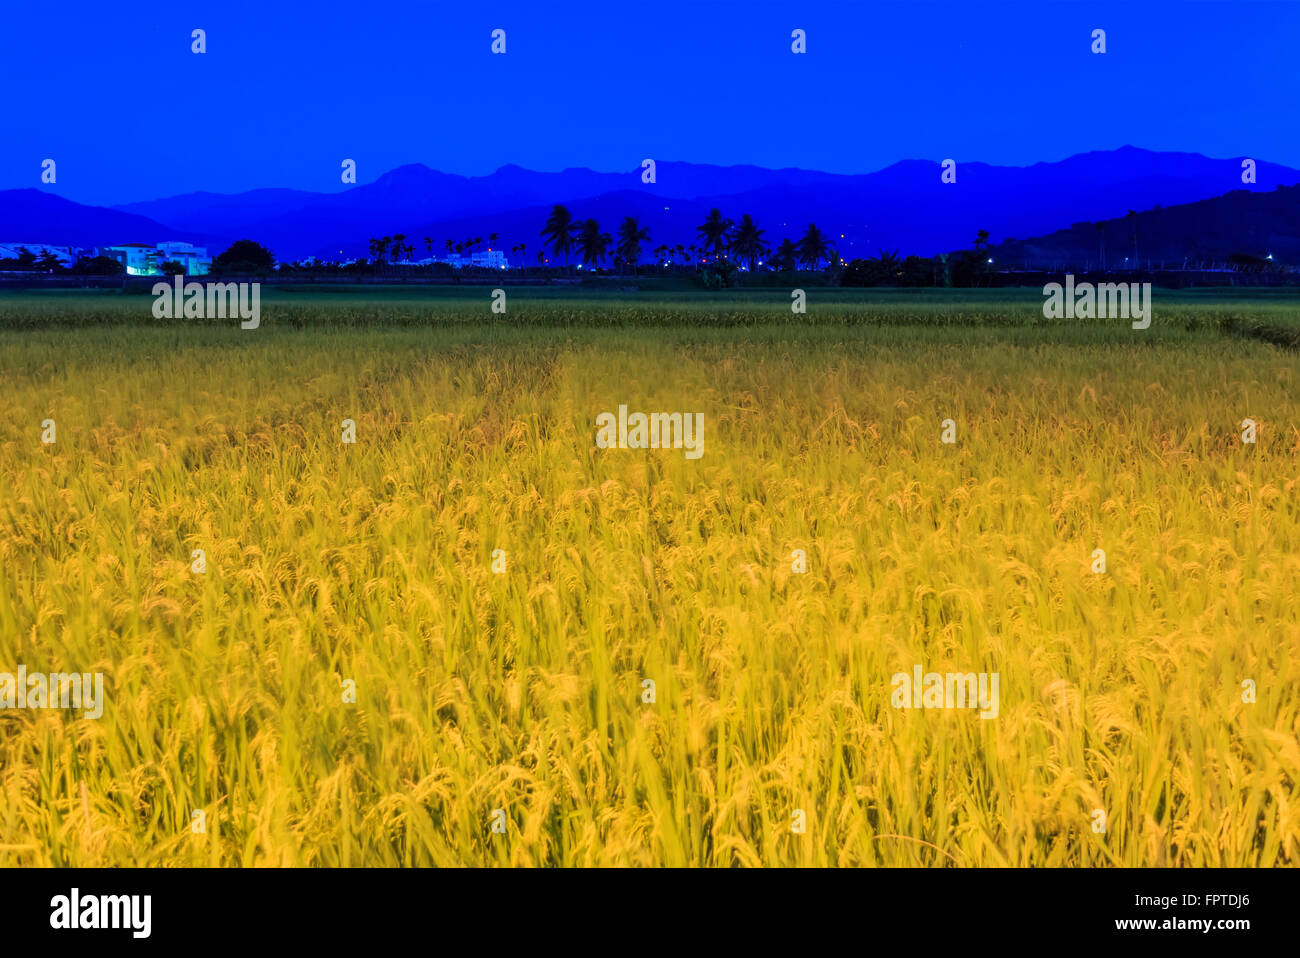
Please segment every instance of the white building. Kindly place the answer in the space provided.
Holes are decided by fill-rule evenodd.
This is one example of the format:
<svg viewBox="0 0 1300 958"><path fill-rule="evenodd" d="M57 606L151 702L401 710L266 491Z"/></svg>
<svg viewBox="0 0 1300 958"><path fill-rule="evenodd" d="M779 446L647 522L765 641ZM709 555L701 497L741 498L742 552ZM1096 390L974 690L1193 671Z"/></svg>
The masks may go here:
<svg viewBox="0 0 1300 958"><path fill-rule="evenodd" d="M430 265L436 263L445 263L456 269L461 269L469 266L494 269L507 269L509 264L503 251L495 249L475 252L469 257L456 253L440 255L420 260L411 265Z"/></svg>
<svg viewBox="0 0 1300 958"><path fill-rule="evenodd" d="M199 275L208 273L211 265L211 257L208 256L206 248L201 248L185 242L169 242L157 243L157 248L163 261L171 260L180 262L185 266L187 275Z"/></svg>
<svg viewBox="0 0 1300 958"><path fill-rule="evenodd" d="M188 243L171 241L154 244L129 243L100 249L98 254L116 259L122 263L128 275L161 275L161 264L168 261L180 262L185 268L187 275L200 275L208 273L212 262L205 249Z"/></svg>
<svg viewBox="0 0 1300 958"><path fill-rule="evenodd" d="M124 245L103 248L99 250L100 255L117 259L123 266L128 275L151 275L160 274L158 267L157 248L146 244L122 244Z"/></svg>
<svg viewBox="0 0 1300 958"><path fill-rule="evenodd" d="M0 242L0 259L16 259L20 258L22 250L27 250L38 260L48 252L53 254L63 266L70 267L75 264L81 250L68 246L59 246L51 244L35 242Z"/></svg>
<svg viewBox="0 0 1300 958"><path fill-rule="evenodd" d="M472 266L496 269L507 269L509 264L502 250L488 250L473 253L471 259Z"/></svg>

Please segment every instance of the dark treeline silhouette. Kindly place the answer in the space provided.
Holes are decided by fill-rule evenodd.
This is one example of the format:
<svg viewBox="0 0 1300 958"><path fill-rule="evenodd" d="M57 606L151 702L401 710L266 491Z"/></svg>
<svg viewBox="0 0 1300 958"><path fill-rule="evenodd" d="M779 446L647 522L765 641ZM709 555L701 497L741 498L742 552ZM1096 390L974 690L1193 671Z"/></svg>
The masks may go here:
<svg viewBox="0 0 1300 958"><path fill-rule="evenodd" d="M655 272L695 270L707 285L731 285L739 270L751 273L822 269L837 271L844 267L837 250L812 222L799 240L785 238L774 248L765 241L765 232L748 213L738 223L726 217L715 207L697 228L698 244L661 245L649 250L650 232L634 217L625 217L618 230L617 242L601 230L595 218L576 220L565 205L554 205L539 234L544 244L538 262L549 265L546 249L568 269L575 253L583 268L601 270L612 253L610 268L618 274L640 273L644 252L653 255L644 265Z"/></svg>
<svg viewBox="0 0 1300 958"><path fill-rule="evenodd" d="M370 259L329 263L318 260L276 264L273 254L252 240L240 240L213 259L213 274L353 275L380 282L390 280L478 281L510 272L515 278L576 281L582 277L685 277L706 288L782 284L798 274L800 281L844 286L959 287L1035 285L1042 276L1068 273L1124 276L1149 275L1168 285L1187 285L1194 274L1215 283L1214 274L1231 273L1223 282L1288 283L1300 279L1293 264L1300 259L1300 185L1261 192L1238 190L1210 200L1125 214L1102 222L1082 222L1044 237L992 243L988 231L978 229L968 248L924 256L900 256L898 250L880 249L876 255L844 259L836 241L814 224L778 240L748 212L732 219L715 206L695 228L696 243L655 243L650 229L634 216L625 216L611 235L595 217L575 216L565 204L554 204L541 227L536 250L523 241L501 249L500 234L414 241L401 232L369 239ZM11 273L110 276L121 274L121 265L112 258L82 256L74 266L64 266L54 254L20 250L17 258L0 259L0 271ZM422 263L410 262L418 241L430 258ZM182 272L181 263L164 263L163 273Z"/></svg>

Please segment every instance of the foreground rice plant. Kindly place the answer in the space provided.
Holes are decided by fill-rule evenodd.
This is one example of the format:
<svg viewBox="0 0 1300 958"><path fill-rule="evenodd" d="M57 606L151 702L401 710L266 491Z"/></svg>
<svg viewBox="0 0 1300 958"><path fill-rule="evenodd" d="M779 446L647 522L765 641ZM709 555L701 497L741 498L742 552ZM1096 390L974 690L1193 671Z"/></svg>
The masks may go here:
<svg viewBox="0 0 1300 958"><path fill-rule="evenodd" d="M101 720L50 710L0 710L0 865L1282 865L1300 858L1300 507L1300 359L1260 343L1189 335L1142 345L948 337L860 327L739 332L371 329L306 332L272 327L255 336L225 329L88 330L0 334L0 669L103 671L107 698ZM704 454L595 448L595 416L618 405L704 413ZM891 707L891 675L914 668L1000 673L1000 714ZM1244 417L1260 424L1257 445L1239 441ZM41 445L40 422L57 421L57 442ZM940 443L942 420L954 420L957 443ZM342 420L355 421L356 444L341 442Z"/></svg>

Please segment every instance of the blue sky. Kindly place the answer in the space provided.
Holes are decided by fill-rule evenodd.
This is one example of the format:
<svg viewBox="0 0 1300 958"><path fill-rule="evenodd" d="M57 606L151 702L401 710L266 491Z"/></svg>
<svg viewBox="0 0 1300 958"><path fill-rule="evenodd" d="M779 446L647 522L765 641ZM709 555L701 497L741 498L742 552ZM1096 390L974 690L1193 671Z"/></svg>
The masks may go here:
<svg viewBox="0 0 1300 958"><path fill-rule="evenodd" d="M0 188L40 187L41 160L57 160L57 183L48 189L83 203L116 203L200 190L228 192L272 186L335 191L343 157L357 160L360 183L407 162L474 176L511 163L543 171L581 165L607 171L632 170L643 158L868 172L904 158L977 160L1018 166L1126 144L1218 156L1248 155L1300 168L1300 3L1292 2L905 2L564 2L281 3L276 0L133 5L103 3L21 4L7 0L0 26L0 58L7 80L0 120ZM790 53L790 32L807 30L808 54ZM1107 54L1089 52L1093 28L1107 30ZM190 53L193 28L207 30L207 54ZM492 55L490 32L507 30L507 54Z"/></svg>

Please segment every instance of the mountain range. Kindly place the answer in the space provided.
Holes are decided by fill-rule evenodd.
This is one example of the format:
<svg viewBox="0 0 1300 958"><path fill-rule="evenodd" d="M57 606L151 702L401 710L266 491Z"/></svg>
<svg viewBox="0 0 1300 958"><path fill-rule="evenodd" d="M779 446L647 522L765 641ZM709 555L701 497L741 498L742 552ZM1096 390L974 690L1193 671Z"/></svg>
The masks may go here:
<svg viewBox="0 0 1300 958"><path fill-rule="evenodd" d="M1271 257L1275 263L1300 264L1300 186L1280 186L1272 192L1250 192L1243 189L1193 203L1156 207L1133 214L1096 222L1079 223L1042 237L1009 241L989 247L996 263L1014 264L1096 266L1103 263L1113 269L1134 263L1178 265L1223 261L1234 254L1249 254L1261 259Z"/></svg>
<svg viewBox="0 0 1300 958"><path fill-rule="evenodd" d="M923 255L969 247L978 230L988 230L994 243L1047 235L1081 222L1122 218L1130 212L1192 203L1240 190L1267 193L1282 185L1300 184L1300 171L1258 160L1255 184L1242 184L1242 158L1214 159L1192 153L1155 152L1128 146L1020 168L958 161L955 183L943 183L938 161L905 160L873 173L848 175L806 170L657 162L655 183L643 183L641 167L622 173L603 173L582 168L540 173L508 164L487 176L469 177L440 172L419 164L399 167L368 183L332 193L272 188L229 194L199 192L108 207L82 206L46 190L0 190L0 239L86 246L182 239L218 251L239 237L256 239L284 262L314 256L326 259L365 257L370 238L404 233L416 259L429 255L424 238L433 239L433 252L443 253L445 239L460 240L499 234L498 249L525 243L530 263L543 243L538 234L553 204L565 203L576 220L594 218L612 235L625 216L636 216L651 234L646 248L699 242L695 228L715 206L731 219L751 214L772 246L787 236L797 240L811 221L836 243L845 259L888 249Z"/></svg>

